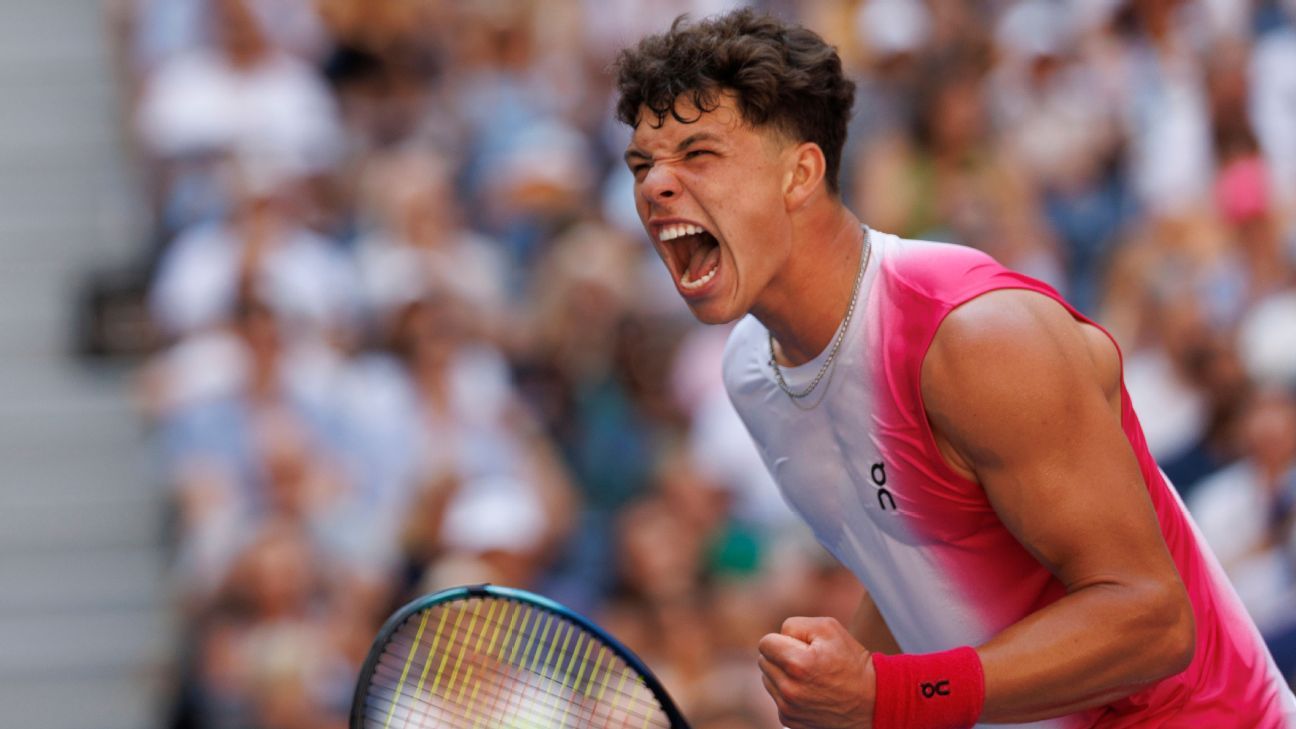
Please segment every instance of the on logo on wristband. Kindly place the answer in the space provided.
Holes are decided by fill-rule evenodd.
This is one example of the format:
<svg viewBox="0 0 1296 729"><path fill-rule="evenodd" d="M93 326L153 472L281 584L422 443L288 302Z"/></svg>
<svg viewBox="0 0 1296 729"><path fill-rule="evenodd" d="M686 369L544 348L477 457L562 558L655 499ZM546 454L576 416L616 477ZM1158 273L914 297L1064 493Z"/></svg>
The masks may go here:
<svg viewBox="0 0 1296 729"><path fill-rule="evenodd" d="M949 680L942 680L935 683L921 683L921 692L925 698L930 699L939 696L950 696L949 684Z"/></svg>
<svg viewBox="0 0 1296 729"><path fill-rule="evenodd" d="M876 677L876 691L873 715L873 729L963 729L975 725L984 705L985 695L984 673L979 656L973 647L961 647L936 653L888 655L880 653L871 654Z"/></svg>

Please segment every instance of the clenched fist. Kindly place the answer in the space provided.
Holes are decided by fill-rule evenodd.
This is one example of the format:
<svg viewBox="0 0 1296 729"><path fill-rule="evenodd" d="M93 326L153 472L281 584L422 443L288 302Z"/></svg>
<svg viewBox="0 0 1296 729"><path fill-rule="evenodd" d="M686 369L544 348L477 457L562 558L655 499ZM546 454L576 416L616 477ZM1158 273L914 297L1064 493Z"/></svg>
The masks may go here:
<svg viewBox="0 0 1296 729"><path fill-rule="evenodd" d="M831 618L792 617L784 622L781 633L764 635L758 646L760 656L758 660L764 686L776 703L781 720L788 729L869 729L872 725L876 680L870 652L854 639L840 622Z"/></svg>

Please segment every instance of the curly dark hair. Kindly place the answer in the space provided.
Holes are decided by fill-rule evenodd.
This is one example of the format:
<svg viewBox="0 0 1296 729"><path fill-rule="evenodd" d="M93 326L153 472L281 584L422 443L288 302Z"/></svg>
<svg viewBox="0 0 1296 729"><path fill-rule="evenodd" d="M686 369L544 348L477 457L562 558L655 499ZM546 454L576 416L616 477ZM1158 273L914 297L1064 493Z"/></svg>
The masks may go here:
<svg viewBox="0 0 1296 729"><path fill-rule="evenodd" d="M676 107L677 98L686 93L694 107L705 112L719 107L721 93L733 92L744 121L756 127L769 126L794 139L816 143L825 154L828 188L838 195L840 163L856 87L844 74L838 52L813 31L746 8L692 23L683 15L676 18L668 32L643 38L635 47L621 51L613 64L620 96L617 106L617 119L636 128L643 106L655 115L654 127L664 123L667 113L683 124L697 120L683 118Z"/></svg>

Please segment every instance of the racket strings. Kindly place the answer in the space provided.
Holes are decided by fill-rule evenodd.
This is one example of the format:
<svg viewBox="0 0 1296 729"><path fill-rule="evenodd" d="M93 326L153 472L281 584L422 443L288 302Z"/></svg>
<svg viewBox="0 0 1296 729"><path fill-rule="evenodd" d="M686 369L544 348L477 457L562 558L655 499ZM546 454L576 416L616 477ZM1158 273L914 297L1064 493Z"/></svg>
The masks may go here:
<svg viewBox="0 0 1296 729"><path fill-rule="evenodd" d="M519 656L517 648L522 645L527 633L517 635L509 661L516 661L519 667L552 680L557 672L563 672L565 680L557 681L562 688L578 691L588 696L597 686L600 696L612 687L597 683L601 676L605 682L615 666L620 666L628 676L634 677L634 672L612 651L591 638L579 628L563 620L558 630L554 630L554 640L549 643L549 651L542 659L541 654L545 649L543 641L539 646L524 648ZM400 631L388 642L386 653L400 660L415 657L410 649L412 642L406 638L407 631ZM445 647L451 645L465 648L473 639L473 635L452 635L441 647L447 651L441 661L448 661L453 651ZM562 649L557 661L552 660L559 630L566 631L564 642L569 644L572 634L579 634L573 650ZM385 673L391 662L385 661L379 664L379 673ZM592 668L589 654L597 644L598 650ZM638 697L638 692L622 693L627 698ZM503 644L502 654L508 654L508 641ZM435 639L429 649L434 652L437 648ZM541 668L552 668L549 674L544 674ZM487 668L496 668L497 663L492 662ZM514 673L505 673L510 677L516 677ZM587 655L579 655L583 649ZM435 684L430 690L437 691ZM504 669L496 669L497 674ZM580 665L575 664L579 657ZM640 685L635 677L636 686Z"/></svg>
<svg viewBox="0 0 1296 729"><path fill-rule="evenodd" d="M608 703L582 701L582 697L575 697L577 709L573 710L572 697L554 693L542 682L527 680L526 675L509 674L496 671L495 675L509 681L511 686L503 691L498 690L498 684L485 684L490 687L481 698L492 698L492 706L486 713L494 715L505 715L509 712L496 709L502 696L505 702L504 710L514 703L552 710L555 716L562 716L575 720L593 720ZM655 703L646 702L640 697L633 697L630 701L621 706L619 712L625 715L627 726L650 726L669 725L668 720L657 716L658 708ZM370 704L379 703L387 707L404 706L396 697L408 699L418 705L427 703L427 695L418 693L410 686L393 693L391 698L374 697ZM463 703L468 684L467 677L458 689L457 703ZM469 702L475 702L481 689L479 682L468 695ZM627 671L612 681L619 684L630 676ZM375 673L386 679L394 678L393 674L380 670ZM645 704L648 709L642 714L635 709ZM610 715L618 713L614 708L603 713ZM376 676L375 683L385 685ZM446 698L454 692L450 686ZM510 702L515 696L521 702ZM522 683L522 688L518 689L516 683Z"/></svg>
<svg viewBox="0 0 1296 729"><path fill-rule="evenodd" d="M545 694L553 691L552 683L556 681L560 690L579 691L580 687L572 683L572 672L577 660L579 646L590 643L585 634L572 624L560 623L535 623L539 632L533 634L533 639L523 643L526 633L513 644L523 646L520 655L515 648L509 654L520 666L529 670L531 674L522 674L524 687L518 695L522 703L530 703L534 701L544 707L562 708L564 713L561 719L573 718L580 719L580 710L574 718L566 716L571 713L568 705L555 700L547 702ZM632 701L625 708L633 719L641 715L634 711L633 700L638 697L631 696ZM624 684L624 678L633 675L624 665L618 685ZM593 682L586 682L586 693L592 694ZM572 634L580 632L572 649ZM538 636L540 642L533 646L534 636ZM648 711L642 715L646 719L652 716ZM597 713L598 705L593 705L591 711ZM619 697L613 699L614 704L622 702ZM614 676L609 670L604 676ZM657 707L649 704L650 711ZM592 678L597 679L598 674L592 674ZM573 698L568 695L561 698Z"/></svg>
<svg viewBox="0 0 1296 729"><path fill-rule="evenodd" d="M366 704L366 728L429 727L428 720L448 720L455 727L669 727L670 721L636 671L596 637L557 614L507 599L478 599L438 605L412 617L393 633L374 671Z"/></svg>
<svg viewBox="0 0 1296 729"><path fill-rule="evenodd" d="M557 680L560 688L564 688L569 692L580 687L568 683L579 652L565 647L571 645L572 626L560 624L557 629L552 622L543 623L534 622L532 627L540 632L532 630L510 636L513 640L511 650L507 641L504 645L504 653L530 672L521 676L531 676L533 680L523 680L521 689L517 689L519 675L507 674L512 690L506 689L505 705L502 711L497 710L500 699L499 692L492 692L492 712L507 716L514 704L519 704L528 709L548 709L547 724L564 725L570 720L580 721L597 717L600 707L596 704L589 707L587 716L581 716L583 707L577 705L575 715L571 710L571 699L580 697L556 694L552 685L560 672L566 671L564 678ZM622 702L622 697L612 697L613 707L605 718L610 720L619 708L625 715L623 724L630 726L636 726L641 716L645 726L653 726L651 711L657 709L655 703L649 703L647 711L641 714L635 710L634 700L639 697L632 697L631 703L622 708L616 705ZM462 636L452 635L442 645L443 649L448 645L460 644L460 662L467 651L469 642L473 642L476 649L484 633L470 633ZM447 654L443 655L431 691L440 691L438 684L454 651L447 649ZM456 660L452 676L444 688L444 699L454 698L456 680L453 674L457 674L462 665ZM397 650L395 656L406 655L405 668L401 673L407 673L409 663L417 657L408 651L409 643L404 643L405 651ZM590 675L592 680L586 682L586 694L592 694L592 690L599 675L596 669ZM412 692L408 690L400 691L404 696L413 697L415 701L425 702L419 695L420 691L416 687ZM610 669L603 673L603 684L600 688L600 693L606 692L612 673ZM469 679L465 675L465 681L460 685L457 699L463 702ZM617 686L622 686L629 675L624 667L620 679L616 679ZM470 700L475 701L480 686L475 684ZM435 650L439 635L433 638L429 653ZM574 644L579 648L585 635L583 631ZM520 716L525 712L514 710L510 713ZM425 661L424 676L431 666ZM479 638L476 642L472 641L473 634ZM552 660L555 654L559 656L559 661ZM412 718L414 714L410 712L405 718ZM560 714L554 714L555 710L560 710ZM537 636L541 642L535 643ZM566 637L559 642L564 633ZM625 693L618 688L616 692ZM605 720L600 726L608 724ZM387 675L392 671L383 671ZM548 693L550 700L545 700ZM425 714L428 707L423 707Z"/></svg>
<svg viewBox="0 0 1296 729"><path fill-rule="evenodd" d="M458 727L499 727L506 726L567 727L574 729L581 727L669 727L669 720L652 713L642 714L624 709L619 712L602 711L596 706L584 711L574 711L570 706L552 703L526 701L519 703L504 697L502 706L497 694L489 707L475 707L468 705L457 707L452 703L425 704L417 710L404 715L398 714L390 727L426 727L431 720L449 718L456 719L448 725ZM383 726L390 706L407 707L407 703L373 697L367 706L366 717L379 723L366 725ZM525 712L517 710L525 707ZM434 726L447 726L439 723Z"/></svg>

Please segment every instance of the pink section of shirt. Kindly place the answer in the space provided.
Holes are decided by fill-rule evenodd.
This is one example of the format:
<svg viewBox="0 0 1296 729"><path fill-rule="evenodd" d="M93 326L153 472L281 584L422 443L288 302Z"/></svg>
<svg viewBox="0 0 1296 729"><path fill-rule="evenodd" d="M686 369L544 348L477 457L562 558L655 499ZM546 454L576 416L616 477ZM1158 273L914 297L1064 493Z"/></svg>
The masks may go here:
<svg viewBox="0 0 1296 729"><path fill-rule="evenodd" d="M1060 303L1078 320L1092 324L1047 285L1006 269L987 256L970 248L893 240L880 259L881 276L869 294L866 329L876 361L874 436L894 477L893 496L913 531L960 586L965 600L978 607L993 633L1064 596L1063 586L1022 547L998 519L980 487L949 469L934 440L926 417L919 382L923 360L943 318L960 305L993 289L1030 289ZM1286 727L1283 702L1291 700L1254 626L1192 524L1188 513L1150 455L1122 382L1122 427L1136 455L1166 543L1187 589L1196 617L1197 647L1189 669L1107 707L1072 717L1076 726L1127 727L1249 727L1280 729Z"/></svg>

